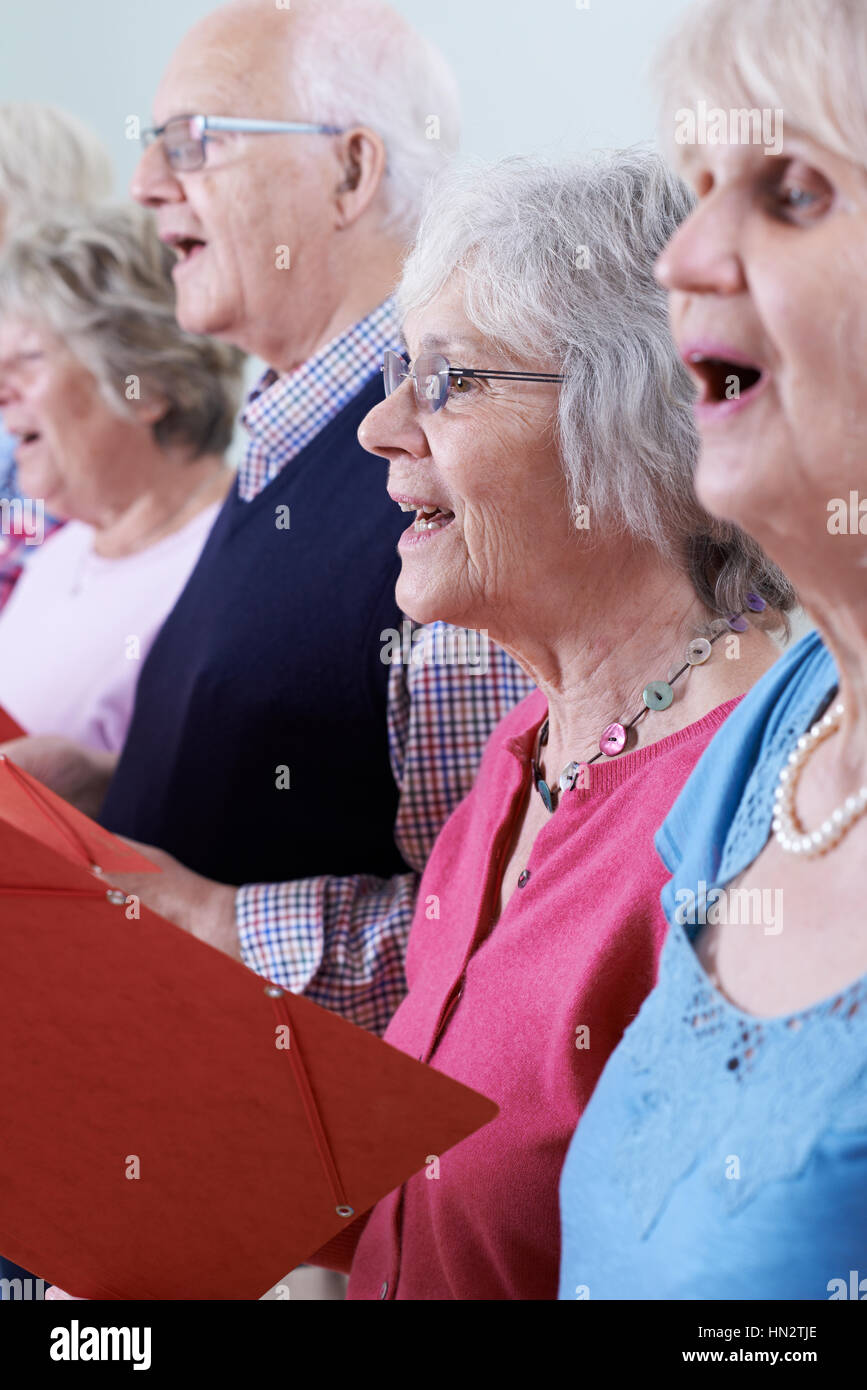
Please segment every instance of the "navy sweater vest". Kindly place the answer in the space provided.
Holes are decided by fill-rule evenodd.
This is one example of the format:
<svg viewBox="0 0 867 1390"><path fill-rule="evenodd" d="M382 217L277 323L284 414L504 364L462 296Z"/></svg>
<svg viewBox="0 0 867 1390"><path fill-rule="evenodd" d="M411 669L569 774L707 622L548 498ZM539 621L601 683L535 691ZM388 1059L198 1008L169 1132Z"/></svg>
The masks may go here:
<svg viewBox="0 0 867 1390"><path fill-rule="evenodd" d="M392 840L398 793L390 770L386 714L388 667L381 660L383 629L401 627L394 594L399 565L395 544L407 521L386 494L387 464L364 453L355 436L363 416L382 399L382 379L376 376L252 502L243 502L234 487L216 522L196 568L155 643L141 672L130 732L100 816L106 828L164 849L207 878L231 884L359 873L387 876L406 868Z"/></svg>

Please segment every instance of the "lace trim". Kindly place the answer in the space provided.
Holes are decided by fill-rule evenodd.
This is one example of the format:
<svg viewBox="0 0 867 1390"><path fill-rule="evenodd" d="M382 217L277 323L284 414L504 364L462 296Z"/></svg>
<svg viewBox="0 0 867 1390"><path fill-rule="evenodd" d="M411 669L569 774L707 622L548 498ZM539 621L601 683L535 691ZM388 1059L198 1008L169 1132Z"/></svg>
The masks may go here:
<svg viewBox="0 0 867 1390"><path fill-rule="evenodd" d="M678 1182L700 1165L705 1179L730 1212L742 1208L767 1183L800 1173L821 1136L831 1127L856 1130L867 1125L867 976L831 998L790 1016L764 1020L741 1013L711 986L682 927L672 926L663 953L659 984L622 1040L620 1054L633 1079L628 1089L629 1119L615 1160L615 1179L630 1198L642 1236L651 1230ZM739 1162L739 1180L728 1179L725 1172L732 1156Z"/></svg>

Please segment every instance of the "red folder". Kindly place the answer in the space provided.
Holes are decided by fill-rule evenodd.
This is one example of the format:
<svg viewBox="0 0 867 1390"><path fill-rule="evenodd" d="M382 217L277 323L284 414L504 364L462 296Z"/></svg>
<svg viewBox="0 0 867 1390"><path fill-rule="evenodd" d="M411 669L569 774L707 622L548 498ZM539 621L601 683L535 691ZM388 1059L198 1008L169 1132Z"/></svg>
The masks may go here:
<svg viewBox="0 0 867 1390"><path fill-rule="evenodd" d="M129 867L133 852L5 761L0 777L0 1253L74 1295L95 1299L255 1299L413 1173L497 1115L496 1105L302 997L287 993L110 888L110 872Z"/></svg>
<svg viewBox="0 0 867 1390"><path fill-rule="evenodd" d="M25 736L25 730L0 706L0 744Z"/></svg>

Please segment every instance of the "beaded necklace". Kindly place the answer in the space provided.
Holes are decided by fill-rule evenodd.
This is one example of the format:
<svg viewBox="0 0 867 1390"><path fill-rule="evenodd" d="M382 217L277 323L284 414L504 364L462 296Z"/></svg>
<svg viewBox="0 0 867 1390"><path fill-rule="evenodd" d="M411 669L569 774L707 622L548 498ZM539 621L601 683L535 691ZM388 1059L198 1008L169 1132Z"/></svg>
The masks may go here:
<svg viewBox="0 0 867 1390"><path fill-rule="evenodd" d="M574 788L583 768L603 758L615 758L626 748L631 730L651 711L663 711L672 704L674 697L673 685L693 667L704 664L711 657L713 644L729 630L740 633L747 630L748 624L743 611L727 616L724 626L710 639L701 637L693 639L687 647L682 666L666 681L656 680L649 683L642 692L643 708L627 723L615 721L607 725L600 736L598 753L583 762L572 760L562 769L556 789L542 777L539 764L542 748L546 747L550 721L546 718L540 729L531 765L533 784L549 814L555 810L560 793ZM767 604L758 594L748 593L745 600L746 608L753 612L762 612Z"/></svg>

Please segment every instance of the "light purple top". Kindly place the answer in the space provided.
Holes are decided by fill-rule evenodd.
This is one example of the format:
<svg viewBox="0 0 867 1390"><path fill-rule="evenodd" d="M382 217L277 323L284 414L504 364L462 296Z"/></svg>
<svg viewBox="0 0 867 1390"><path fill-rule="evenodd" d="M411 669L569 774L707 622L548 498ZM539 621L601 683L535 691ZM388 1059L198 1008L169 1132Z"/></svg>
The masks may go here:
<svg viewBox="0 0 867 1390"><path fill-rule="evenodd" d="M31 734L60 734L98 750L119 751L124 742L132 713L139 671L159 630L187 582L222 505L218 502L202 510L184 527L138 553L115 560L93 553L93 528L73 520L28 553L26 567L0 617L0 704Z"/></svg>

